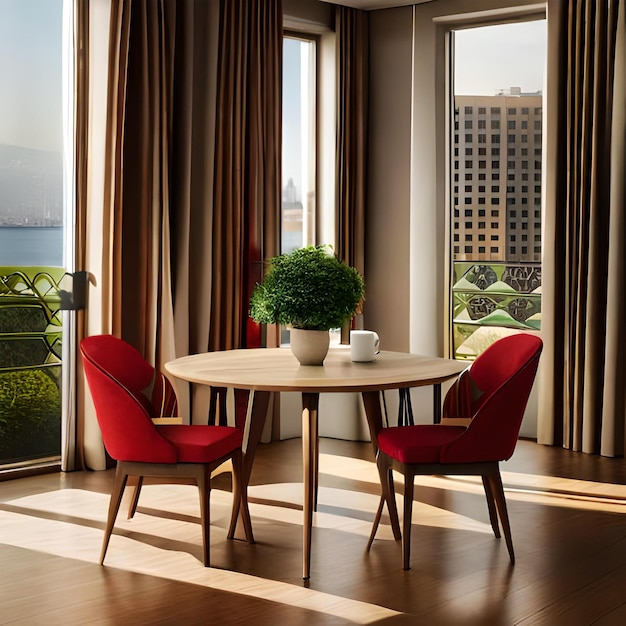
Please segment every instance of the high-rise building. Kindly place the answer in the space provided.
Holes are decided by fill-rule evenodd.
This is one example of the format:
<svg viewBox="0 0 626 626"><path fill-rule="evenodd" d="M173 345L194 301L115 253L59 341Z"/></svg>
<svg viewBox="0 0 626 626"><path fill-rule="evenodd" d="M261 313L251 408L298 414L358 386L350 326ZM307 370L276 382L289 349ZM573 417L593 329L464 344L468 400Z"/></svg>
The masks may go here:
<svg viewBox="0 0 626 626"><path fill-rule="evenodd" d="M455 96L455 122L452 171L453 175L453 256L455 260L516 261L541 261L541 203L542 93L524 94L518 87L500 91L496 96Z"/></svg>

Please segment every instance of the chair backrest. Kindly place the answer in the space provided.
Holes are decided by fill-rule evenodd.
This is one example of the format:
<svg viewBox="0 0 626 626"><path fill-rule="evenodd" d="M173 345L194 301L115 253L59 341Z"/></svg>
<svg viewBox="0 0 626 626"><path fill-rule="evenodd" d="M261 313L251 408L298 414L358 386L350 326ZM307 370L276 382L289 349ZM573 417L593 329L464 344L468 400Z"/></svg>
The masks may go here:
<svg viewBox="0 0 626 626"><path fill-rule="evenodd" d="M502 338L493 344L478 357L469 370L471 377L474 397L471 403L471 421L465 433L445 448L442 454L442 462L471 462L504 460L510 458L515 448L524 413L533 384L542 348L542 340L534 335L521 333Z"/></svg>
<svg viewBox="0 0 626 626"><path fill-rule="evenodd" d="M154 408L144 392L150 385L154 375L154 369L133 346L111 335L97 335L83 339L80 345L85 375L94 404L105 447L112 459L128 461L176 463L177 455L175 449L158 431L151 419L154 415Z"/></svg>

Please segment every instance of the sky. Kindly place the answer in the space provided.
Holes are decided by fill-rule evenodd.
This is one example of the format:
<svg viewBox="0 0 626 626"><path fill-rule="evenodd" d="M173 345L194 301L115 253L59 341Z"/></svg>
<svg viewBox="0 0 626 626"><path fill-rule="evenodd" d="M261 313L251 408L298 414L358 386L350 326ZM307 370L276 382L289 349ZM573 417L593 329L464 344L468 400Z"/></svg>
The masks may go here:
<svg viewBox="0 0 626 626"><path fill-rule="evenodd" d="M546 50L546 20L534 21L464 29L455 32L455 95L494 95L498 90L520 87L523 92L543 91ZM293 178L299 192L301 187L300 163L298 143L288 140L298 137L300 132L300 93L297 82L300 71L299 41L286 40L283 65L284 79L283 97L284 101L283 116L283 185L287 184L289 177Z"/></svg>
<svg viewBox="0 0 626 626"><path fill-rule="evenodd" d="M62 64L62 16L63 0L0 0L0 93L0 144L4 144L57 152L62 151Z"/></svg>
<svg viewBox="0 0 626 626"><path fill-rule="evenodd" d="M297 139L301 132L301 121L300 117L301 95L299 83L299 78L301 71L300 41L292 39L284 39L283 74L283 151L282 157L283 179L283 187L287 185L289 178L293 179L298 191L298 199L301 200L302 183L300 149L300 143Z"/></svg>
<svg viewBox="0 0 626 626"><path fill-rule="evenodd" d="M546 20L541 20L460 30L455 32L455 95L494 95L498 90L513 87L520 87L523 92L543 91L543 78L545 69L546 49Z"/></svg>

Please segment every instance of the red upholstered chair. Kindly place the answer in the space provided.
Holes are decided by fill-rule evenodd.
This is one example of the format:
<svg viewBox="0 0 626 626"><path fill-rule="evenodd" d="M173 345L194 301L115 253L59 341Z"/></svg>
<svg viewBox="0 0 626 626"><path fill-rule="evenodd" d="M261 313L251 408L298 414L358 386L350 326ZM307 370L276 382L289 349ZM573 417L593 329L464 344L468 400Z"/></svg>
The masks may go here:
<svg viewBox="0 0 626 626"><path fill-rule="evenodd" d="M209 566L210 488L211 472L228 459L233 463L233 512L228 537L233 537L240 501L247 540L252 541L252 531L246 497L242 497L241 473L242 453L242 429L225 426L191 425L155 425L151 419L159 415L153 403L155 370L133 346L109 334L84 338L80 345L85 375L93 400L105 447L108 453L117 463L115 481L111 496L105 533L100 558L103 563L128 477L137 476L139 480L129 517L134 514L143 477L155 477L162 481L184 479L192 479L199 487L204 566Z"/></svg>
<svg viewBox="0 0 626 626"><path fill-rule="evenodd" d="M383 495L374 523L368 546L372 543L381 517L384 500L389 503L392 525L397 526L398 515L396 510L392 469L404 474L404 511L402 537L403 569L410 569L410 540L414 479L415 475L478 475L482 477L491 523L495 536L499 539L498 515L501 522L511 562L515 560L505 498L498 462L509 459L514 452L524 412L537 370L542 344L538 337L521 333L500 339L481 354L456 382L445 397L442 424L402 426L381 429L377 434L377 464L381 480ZM466 425L453 425L458 421Z"/></svg>

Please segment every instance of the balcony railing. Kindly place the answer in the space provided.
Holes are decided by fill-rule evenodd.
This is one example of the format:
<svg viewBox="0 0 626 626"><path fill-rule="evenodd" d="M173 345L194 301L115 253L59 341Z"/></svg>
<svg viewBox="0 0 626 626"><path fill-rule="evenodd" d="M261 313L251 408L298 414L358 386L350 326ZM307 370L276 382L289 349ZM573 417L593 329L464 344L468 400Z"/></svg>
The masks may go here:
<svg viewBox="0 0 626 626"><path fill-rule="evenodd" d="M60 312L62 308L60 282L66 274L64 268L38 267L0 267L0 468L16 467L44 459L59 459L61 446L61 360L62 324Z"/></svg>
<svg viewBox="0 0 626 626"><path fill-rule="evenodd" d="M453 317L452 321L454 358L472 360L489 345L504 335L521 331L536 332L540 330L541 320L541 267L539 263L523 262L488 263L483 261L475 262L454 262L453 268L454 272L452 293L453 301Z"/></svg>

